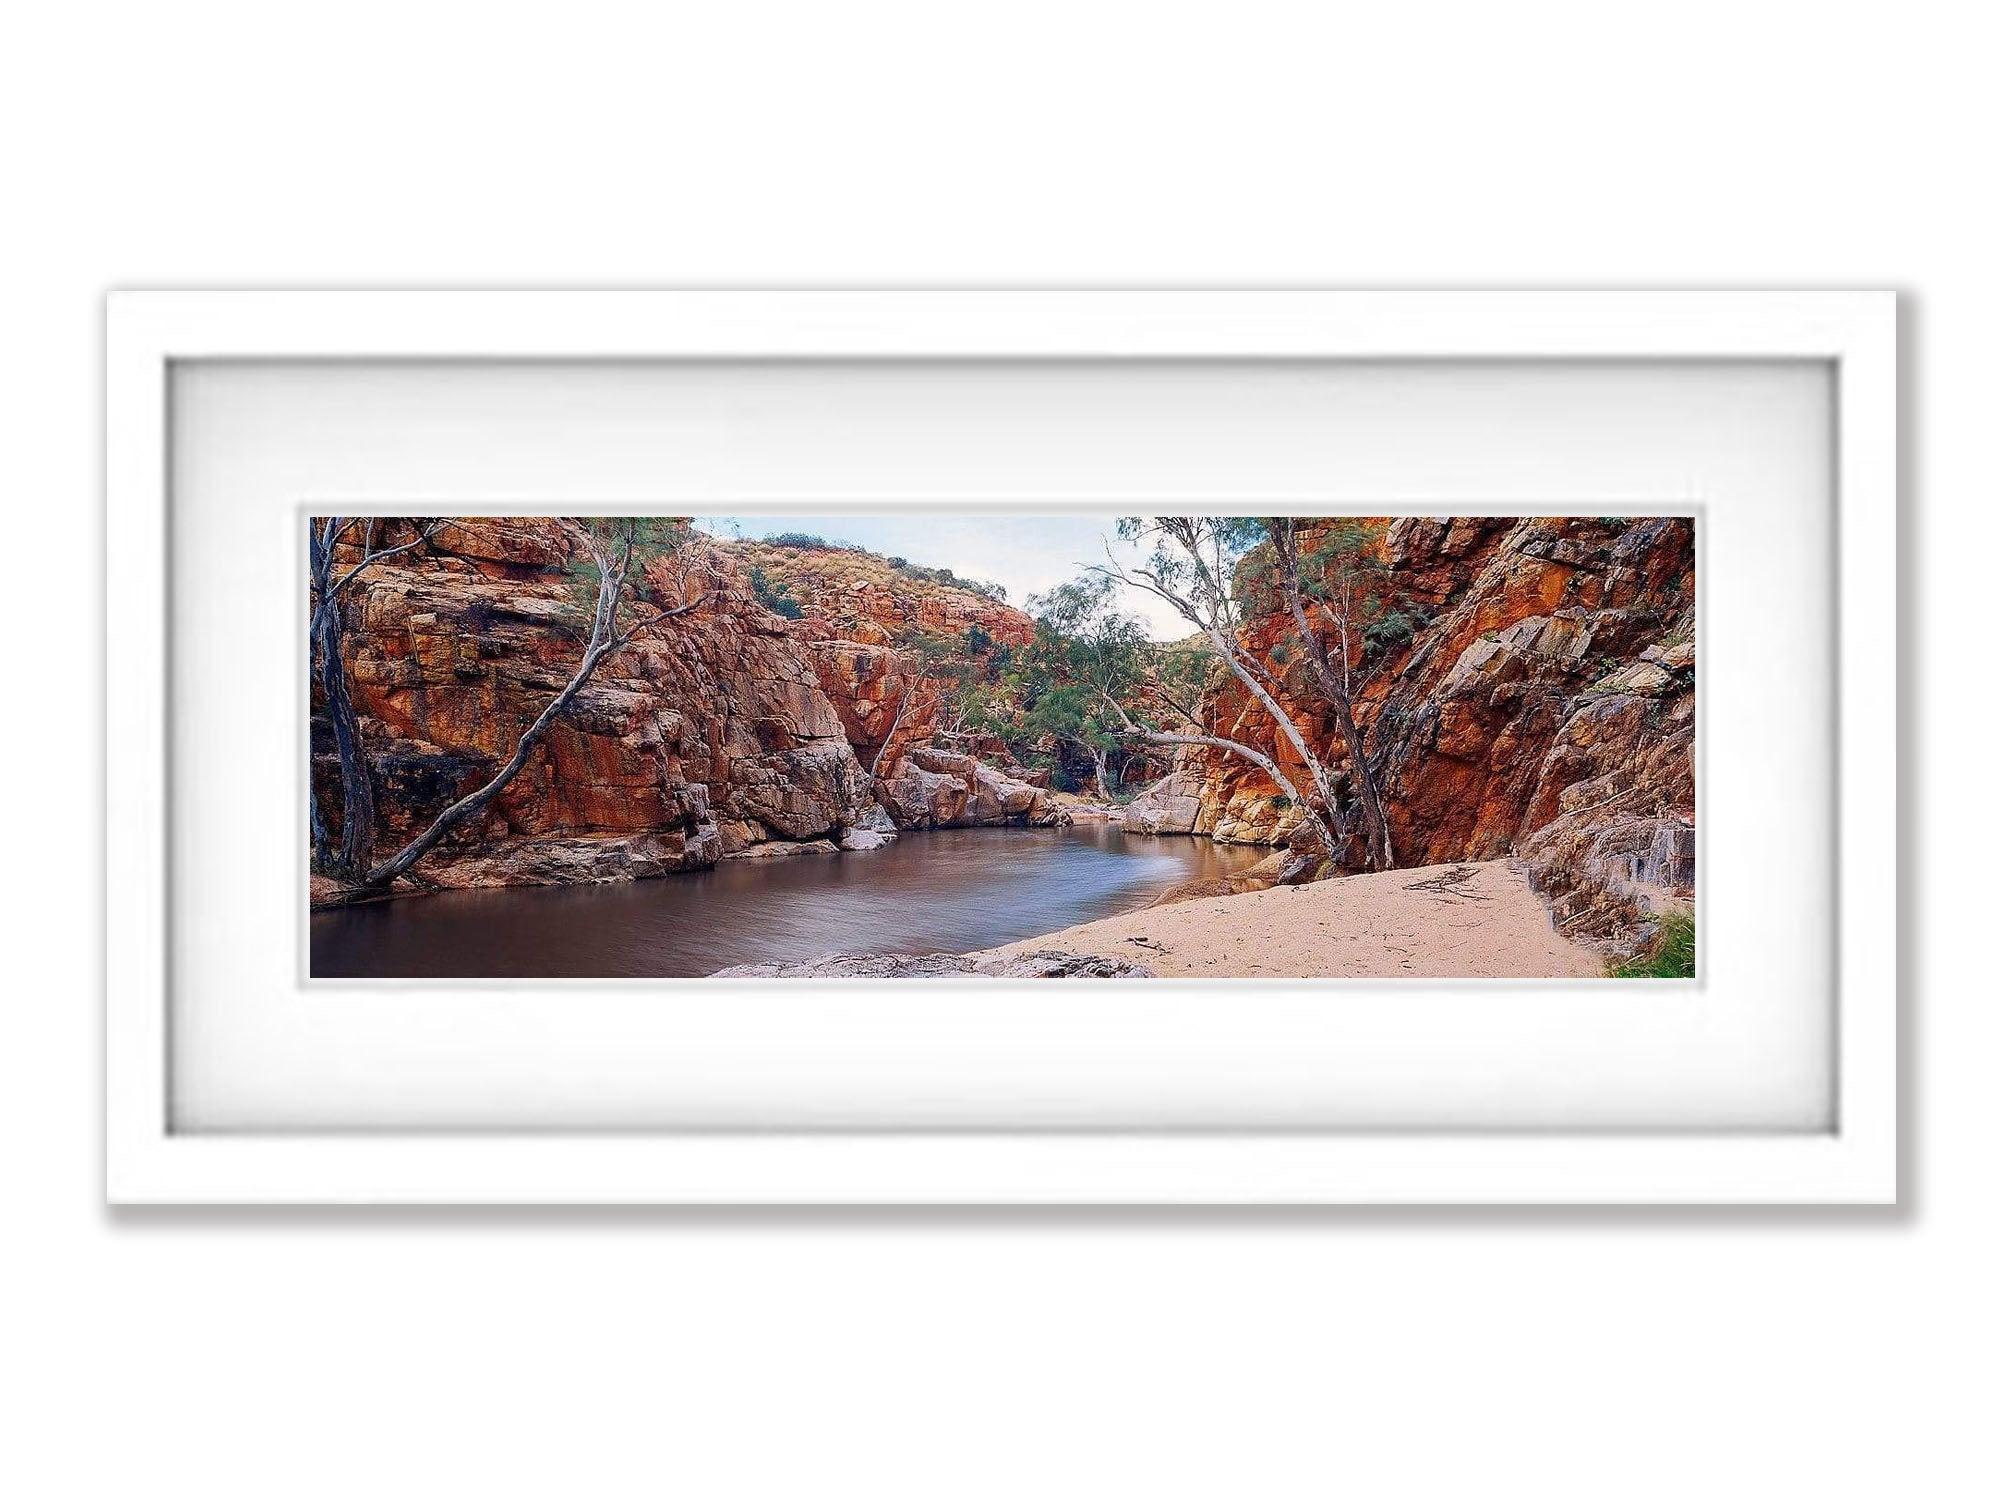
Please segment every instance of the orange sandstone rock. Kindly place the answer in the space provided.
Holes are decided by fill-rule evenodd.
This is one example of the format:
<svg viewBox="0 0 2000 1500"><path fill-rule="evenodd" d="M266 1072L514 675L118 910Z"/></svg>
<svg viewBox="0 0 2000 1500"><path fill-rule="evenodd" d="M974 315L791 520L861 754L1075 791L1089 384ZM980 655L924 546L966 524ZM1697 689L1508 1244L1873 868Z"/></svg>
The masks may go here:
<svg viewBox="0 0 2000 1500"><path fill-rule="evenodd" d="M1566 858L1594 860L1606 870L1644 844L1644 868L1626 884L1651 889L1647 873L1672 876L1662 894L1692 890L1691 834L1694 800L1694 528L1685 519L1511 518L1378 520L1385 591L1421 622L1407 642L1366 647L1357 681L1354 707L1387 811L1397 862L1404 867L1530 854L1546 888ZM1193 830L1241 842L1283 843L1299 819L1279 788L1241 758L1198 747L1180 756L1175 784L1199 783ZM1223 734L1246 739L1306 780L1294 752L1250 694L1227 678L1212 686L1205 705ZM1280 703L1307 728L1316 751L1339 771L1346 754L1302 661L1277 666ZM1243 641L1268 662L1292 626L1274 612L1247 621ZM1582 916L1580 930L1601 937L1637 910L1628 902ZM1358 833L1336 856L1344 869L1364 867ZM1686 844L1684 860L1657 856L1655 840ZM1568 837L1534 838L1561 823ZM1641 832L1609 832L1629 822ZM1576 918L1591 902L1571 902Z"/></svg>
<svg viewBox="0 0 2000 1500"><path fill-rule="evenodd" d="M984 632L991 642L1024 642L1034 629L1026 616L970 591L876 577L824 581L808 561L786 572L816 599L801 620L782 620L754 597L749 566L770 566L774 549L698 540L698 611L661 624L605 662L478 823L459 832L416 870L425 884L455 886L621 879L700 867L770 842L804 847L860 829L880 836L894 831L874 801L866 768L884 748L902 693L922 692L894 644L910 630ZM376 788L378 857L418 834L445 806L490 779L536 715L578 667L593 597L591 582L571 572L571 541L559 525L541 517L452 520L435 543L373 566L345 596L348 673ZM951 771L956 806L928 805L911 816L928 823L1057 821L1043 792L971 761ZM933 734L931 713L906 713L880 768L889 773ZM337 820L336 763L323 726L315 726L314 777ZM655 595L672 584L658 569L641 581ZM359 547L346 545L341 562L358 561Z"/></svg>

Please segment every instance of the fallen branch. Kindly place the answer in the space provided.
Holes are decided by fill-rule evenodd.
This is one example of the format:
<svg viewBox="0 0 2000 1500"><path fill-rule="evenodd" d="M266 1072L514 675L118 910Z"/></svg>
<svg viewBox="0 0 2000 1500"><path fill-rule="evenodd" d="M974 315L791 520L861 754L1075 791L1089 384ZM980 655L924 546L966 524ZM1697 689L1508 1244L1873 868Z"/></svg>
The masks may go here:
<svg viewBox="0 0 2000 1500"><path fill-rule="evenodd" d="M1477 869L1473 865L1459 864L1426 879L1407 883L1403 889L1426 891L1470 902L1486 902L1492 898L1484 894L1462 888L1477 876Z"/></svg>

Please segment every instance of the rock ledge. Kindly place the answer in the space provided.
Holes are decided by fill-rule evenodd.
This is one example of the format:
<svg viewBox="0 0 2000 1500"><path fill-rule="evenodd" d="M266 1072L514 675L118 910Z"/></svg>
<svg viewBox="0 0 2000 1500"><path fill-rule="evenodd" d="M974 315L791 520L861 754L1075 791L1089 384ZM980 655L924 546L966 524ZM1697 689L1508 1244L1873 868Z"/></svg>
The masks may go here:
<svg viewBox="0 0 2000 1500"><path fill-rule="evenodd" d="M738 965L715 972L714 978L920 978L945 977L1008 978L1155 978L1153 970L1124 960L1069 953L1050 949L1017 954L1007 958L985 957L978 959L957 955L861 954L830 954L803 962Z"/></svg>

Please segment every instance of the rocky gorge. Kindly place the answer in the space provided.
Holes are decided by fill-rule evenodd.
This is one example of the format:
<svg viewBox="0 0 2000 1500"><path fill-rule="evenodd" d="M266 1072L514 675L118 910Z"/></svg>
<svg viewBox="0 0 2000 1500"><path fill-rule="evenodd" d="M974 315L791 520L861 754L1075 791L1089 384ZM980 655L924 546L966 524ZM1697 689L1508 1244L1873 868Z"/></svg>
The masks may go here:
<svg viewBox="0 0 2000 1500"><path fill-rule="evenodd" d="M986 585L838 544L693 537L673 563L646 562L626 590L655 604L691 605L611 654L543 733L506 787L385 893L631 880L713 867L721 861L865 852L913 830L1062 826L1091 810L1050 787L1061 748L954 730L950 683L999 682L1004 666L1036 641L1037 621ZM1658 916L1691 896L1694 878L1695 588L1693 523L1681 518L1401 517L1365 521L1375 604L1364 630L1311 604L1309 629L1344 636L1353 720L1380 795L1397 868L1508 860L1524 871L1565 937L1617 952L1644 940ZM342 657L374 790L376 846L401 844L494 773L574 670L591 622L574 531L552 518L462 518L359 571L343 601ZM1336 809L1334 847L1320 847L1287 791L1249 759L1209 744L1130 760L1158 778L1113 815L1130 835L1195 835L1223 845L1289 846L1281 856L1192 884L1183 896L1242 893L1369 868L1350 809ZM1355 779L1348 741L1298 650L1293 619L1268 602L1244 610L1237 637L1268 674L1278 709L1345 786ZM1299 756L1263 701L1226 672L1210 670L1190 727L1256 749L1299 786ZM314 716L313 772L323 805L338 810L339 765L325 713ZM355 891L316 876L315 901L336 904Z"/></svg>
<svg viewBox="0 0 2000 1500"><path fill-rule="evenodd" d="M1019 641L1034 629L1026 615L966 590L881 577L833 590L787 619L757 599L743 548L697 539L691 568L671 586L696 591L702 606L631 642L598 671L479 820L454 833L404 888L557 884L638 878L707 867L734 856L865 847L906 827L1060 824L1069 816L1046 789L968 757L927 750L931 721L904 671L892 631L916 622ZM575 544L551 519L457 519L434 541L378 563L356 578L346 603L344 655L376 799L378 846L407 839L453 800L489 777L575 666L590 607L571 575ZM323 714L314 722L313 771L327 804L338 766ZM913 700L886 755L896 708L907 693ZM883 773L881 801L872 794L869 765Z"/></svg>

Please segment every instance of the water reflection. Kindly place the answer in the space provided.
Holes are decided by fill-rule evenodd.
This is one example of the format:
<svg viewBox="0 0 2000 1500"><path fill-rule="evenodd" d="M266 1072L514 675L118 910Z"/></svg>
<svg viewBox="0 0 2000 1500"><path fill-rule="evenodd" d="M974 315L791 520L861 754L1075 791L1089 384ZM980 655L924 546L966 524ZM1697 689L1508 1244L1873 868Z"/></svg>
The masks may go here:
<svg viewBox="0 0 2000 1500"><path fill-rule="evenodd" d="M314 977L692 977L739 963L800 960L834 951L938 953L989 947L1144 906L1174 883L1242 870L1268 852L1185 837L1128 837L1111 825L1082 825L1062 830L978 829L909 833L886 849L847 855L725 862L714 870L641 882L595 886L456 892L317 914L311 918L311 972Z"/></svg>

